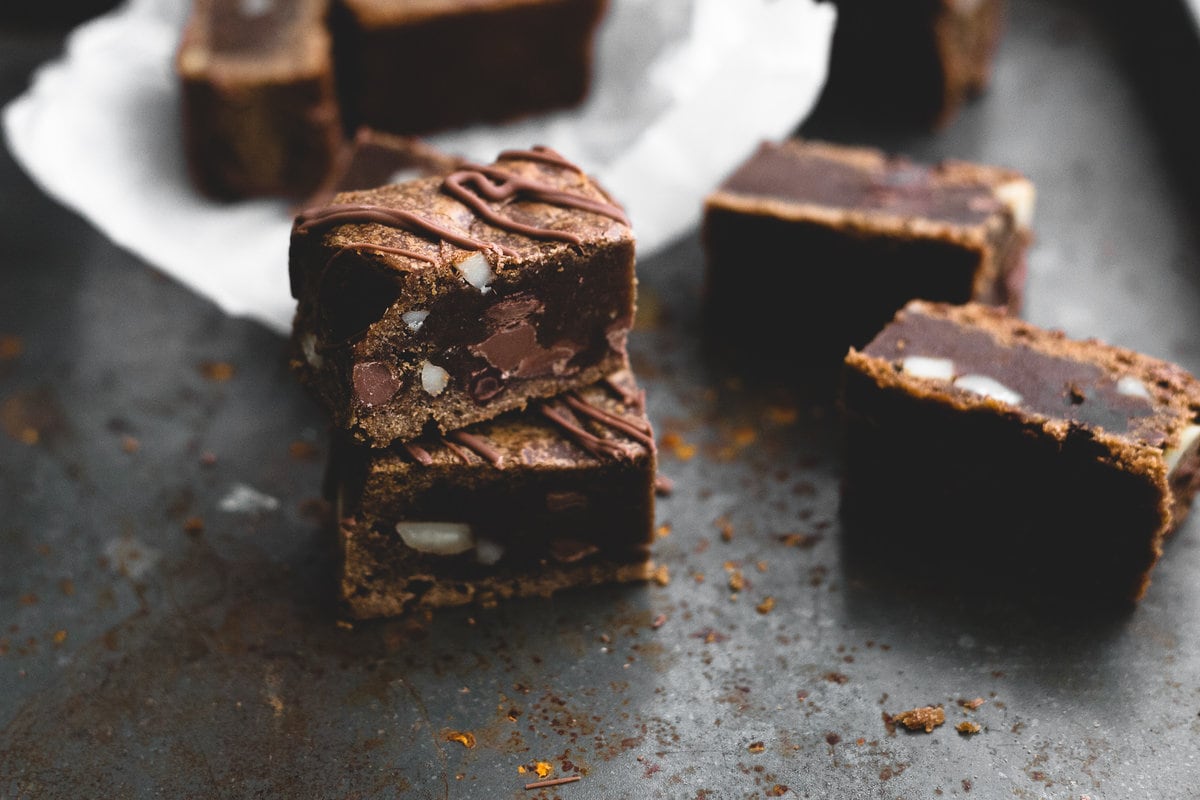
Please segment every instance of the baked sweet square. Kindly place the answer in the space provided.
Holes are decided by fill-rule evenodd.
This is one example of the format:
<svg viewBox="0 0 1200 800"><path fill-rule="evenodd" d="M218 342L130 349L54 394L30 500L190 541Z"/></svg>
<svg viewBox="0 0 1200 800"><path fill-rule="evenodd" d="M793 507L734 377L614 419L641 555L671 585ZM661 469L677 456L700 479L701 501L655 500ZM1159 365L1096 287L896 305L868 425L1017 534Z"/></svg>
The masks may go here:
<svg viewBox="0 0 1200 800"><path fill-rule="evenodd" d="M594 34L608 6L607 0L414 0L402 3L391 0L343 0L336 6L333 25L338 63L340 92L346 116L354 122L396 133L423 133L480 122L494 122L575 105L583 99L590 85Z"/></svg>
<svg viewBox="0 0 1200 800"><path fill-rule="evenodd" d="M915 560L936 563L981 586L1003 587L1014 593L1069 593L1085 602L1142 598L1164 539L1184 519L1200 483L1200 382L1177 365L1093 340L1073 340L980 305L953 306L916 301L907 305L872 342L846 356L843 399L848 431L842 512L851 526Z"/></svg>
<svg viewBox="0 0 1200 800"><path fill-rule="evenodd" d="M332 170L323 184L306 202L308 207L328 204L337 193L370 189L389 184L451 172L467 163L464 159L442 151L416 137L391 134L361 126L352 138L345 143Z"/></svg>
<svg viewBox="0 0 1200 800"><path fill-rule="evenodd" d="M786 355L799 378L832 387L848 347L865 345L908 300L919 298L956 303L977 301L1018 310L1022 302L1034 193L1033 185L1015 170L953 161L927 167L871 149L792 139L781 143L764 143L705 202L702 236L706 254L706 331L711 339L749 354Z"/></svg>
<svg viewBox="0 0 1200 800"><path fill-rule="evenodd" d="M825 98L843 114L874 123L897 123L942 128L954 120L965 102L983 92L990 82L993 58L1002 36L1007 5L1006 0L919 0L835 0L838 11Z"/></svg>
<svg viewBox="0 0 1200 800"><path fill-rule="evenodd" d="M184 151L194 184L205 194L224 200L274 195L303 199L320 186L332 169L343 140L335 87L331 40L325 24L327 0L195 0L176 53L176 70L180 79Z"/></svg>
<svg viewBox="0 0 1200 800"><path fill-rule="evenodd" d="M594 384L443 436L431 436L383 449L366 448L341 437L332 452L327 487L335 503L341 559L338 579L348 613L359 618L397 615L411 608L491 603L511 597L544 596L568 587L640 580L650 577L649 547L653 532L655 457L654 441L641 394L627 370Z"/></svg>
<svg viewBox="0 0 1200 800"><path fill-rule="evenodd" d="M294 226L290 254L292 294L299 300L293 335L295 368L331 413L335 426L376 447L414 438L432 427L445 433L523 406L528 402L585 386L627 366L626 343L635 308L634 237L623 212L591 178L551 150L503 152L494 165L467 167L447 175L336 196L333 204L301 213Z"/></svg>

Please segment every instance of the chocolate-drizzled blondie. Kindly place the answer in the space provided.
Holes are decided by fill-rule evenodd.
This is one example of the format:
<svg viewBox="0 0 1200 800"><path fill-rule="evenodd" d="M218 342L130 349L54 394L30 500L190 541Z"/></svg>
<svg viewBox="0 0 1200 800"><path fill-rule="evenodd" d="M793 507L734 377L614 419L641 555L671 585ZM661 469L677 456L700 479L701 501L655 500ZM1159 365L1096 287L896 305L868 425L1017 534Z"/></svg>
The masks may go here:
<svg viewBox="0 0 1200 800"><path fill-rule="evenodd" d="M585 386L627 366L626 336L632 324L635 304L634 239L625 214L591 178L553 151L539 148L502 153L493 165L464 167L447 175L336 196L332 204L303 212L295 222L290 257L292 292L300 300L294 328L294 367L332 413L336 426L375 446L415 438L431 427L445 433L523 406L530 400Z"/></svg>

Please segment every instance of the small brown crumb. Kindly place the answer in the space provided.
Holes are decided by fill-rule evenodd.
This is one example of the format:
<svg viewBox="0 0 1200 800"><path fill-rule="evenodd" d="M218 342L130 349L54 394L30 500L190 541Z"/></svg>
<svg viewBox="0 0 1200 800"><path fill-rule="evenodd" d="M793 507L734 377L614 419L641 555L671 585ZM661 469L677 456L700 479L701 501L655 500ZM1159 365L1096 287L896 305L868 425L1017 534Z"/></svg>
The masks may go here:
<svg viewBox="0 0 1200 800"><path fill-rule="evenodd" d="M687 461L694 457L697 449L696 446L685 442L679 434L674 432L668 432L661 438L660 443L662 448L670 450L676 458L682 461Z"/></svg>
<svg viewBox="0 0 1200 800"><path fill-rule="evenodd" d="M183 529L186 534L195 536L203 532L205 528L204 520L201 517L193 516L186 519L183 524Z"/></svg>
<svg viewBox="0 0 1200 800"><path fill-rule="evenodd" d="M965 709L970 710L975 710L982 706L986 701L982 697L977 697L970 700L963 698L958 699L958 704Z"/></svg>
<svg viewBox="0 0 1200 800"><path fill-rule="evenodd" d="M746 583L744 578L740 570L734 569L729 574L728 585L730 590L736 592L742 591L745 587Z"/></svg>
<svg viewBox="0 0 1200 800"><path fill-rule="evenodd" d="M37 604L39 600L38 596L34 593L30 592L20 596L19 601L21 605L30 606Z"/></svg>
<svg viewBox="0 0 1200 800"><path fill-rule="evenodd" d="M353 630L354 626L351 622L344 620L336 620L335 624L339 628L346 630Z"/></svg>
<svg viewBox="0 0 1200 800"><path fill-rule="evenodd" d="M311 443L301 440L297 440L292 442L289 446L289 456L295 460L304 461L313 461L320 459L320 453L317 447Z"/></svg>
<svg viewBox="0 0 1200 800"><path fill-rule="evenodd" d="M475 748L476 740L474 734L470 732L449 731L444 734L445 740L449 742L456 742L469 749Z"/></svg>
<svg viewBox="0 0 1200 800"><path fill-rule="evenodd" d="M234 375L235 371L233 366L227 362L217 361L203 361L199 366L199 370L202 376L208 380L215 382L228 382Z"/></svg>
<svg viewBox="0 0 1200 800"><path fill-rule="evenodd" d="M660 586L667 586L670 582L670 576L668 568L666 565L660 565L651 573L651 579Z"/></svg>
<svg viewBox="0 0 1200 800"><path fill-rule="evenodd" d="M553 771L553 765L545 761L536 761L532 768L535 771L539 778L547 778Z"/></svg>
<svg viewBox="0 0 1200 800"><path fill-rule="evenodd" d="M671 534L672 528L669 523L665 523L656 528L656 536L659 538L666 538Z"/></svg>
<svg viewBox="0 0 1200 800"><path fill-rule="evenodd" d="M824 679L829 682L835 683L841 685L847 683L849 679L845 674L834 672L829 672L824 675Z"/></svg>
<svg viewBox="0 0 1200 800"><path fill-rule="evenodd" d="M756 607L756 611L760 614L766 615L772 611L775 605L775 601L773 597L767 595Z"/></svg>
<svg viewBox="0 0 1200 800"><path fill-rule="evenodd" d="M956 725L956 730L963 735L972 735L980 733L983 728L977 723L972 721L964 720Z"/></svg>
<svg viewBox="0 0 1200 800"><path fill-rule="evenodd" d="M705 582L705 573L696 573L692 576L695 583L700 584Z"/></svg>
<svg viewBox="0 0 1200 800"><path fill-rule="evenodd" d="M23 341L19 336L11 334L0 334L0 361L7 361L12 360L20 356L24 349Z"/></svg>
<svg viewBox="0 0 1200 800"><path fill-rule="evenodd" d="M75 586L72 580L68 578L60 579L59 586L60 590L63 595L69 597L75 595Z"/></svg>
<svg viewBox="0 0 1200 800"><path fill-rule="evenodd" d="M748 752L756 754L764 752L765 748L765 745L763 741L756 741L748 744Z"/></svg>
<svg viewBox="0 0 1200 800"><path fill-rule="evenodd" d="M766 573L768 569L768 561L758 561L755 566L759 573Z"/></svg>
<svg viewBox="0 0 1200 800"><path fill-rule="evenodd" d="M769 421L775 424L782 425L789 425L795 423L798 418L798 412L795 407L779 406L769 406L766 412L766 416Z"/></svg>
<svg viewBox="0 0 1200 800"><path fill-rule="evenodd" d="M707 644L720 643L726 641L729 637L725 634L710 628L706 628L691 634L691 637L701 639Z"/></svg>
<svg viewBox="0 0 1200 800"><path fill-rule="evenodd" d="M941 706L926 706L908 710L897 714L892 717L893 721L913 731L923 729L925 733L930 733L945 722L945 713Z"/></svg>
<svg viewBox="0 0 1200 800"><path fill-rule="evenodd" d="M651 623L651 627L654 629L658 629L662 627L668 619L665 614L658 614Z"/></svg>
<svg viewBox="0 0 1200 800"><path fill-rule="evenodd" d="M765 793L769 797L780 797L789 792L790 790L788 786L781 784L775 784Z"/></svg>
<svg viewBox="0 0 1200 800"><path fill-rule="evenodd" d="M140 449L140 443L138 439L130 435L126 435L121 438L120 447L123 452L127 454L132 454L138 452Z"/></svg>
<svg viewBox="0 0 1200 800"><path fill-rule="evenodd" d="M63 644L66 640L68 636L68 632L64 629L61 629L54 632L53 637L53 642L57 645Z"/></svg>
<svg viewBox="0 0 1200 800"><path fill-rule="evenodd" d="M581 776L577 775L570 776L535 782L526 784L524 788L528 790L550 787L570 783L581 781Z"/></svg>
<svg viewBox="0 0 1200 800"><path fill-rule="evenodd" d="M714 521L714 525L718 528L722 541L728 542L732 541L734 534L734 528L732 523L726 516L722 516Z"/></svg>
<svg viewBox="0 0 1200 800"><path fill-rule="evenodd" d="M791 547L797 547L806 549L812 547L823 538L820 534L794 533L784 534L779 536L779 540L785 545Z"/></svg>

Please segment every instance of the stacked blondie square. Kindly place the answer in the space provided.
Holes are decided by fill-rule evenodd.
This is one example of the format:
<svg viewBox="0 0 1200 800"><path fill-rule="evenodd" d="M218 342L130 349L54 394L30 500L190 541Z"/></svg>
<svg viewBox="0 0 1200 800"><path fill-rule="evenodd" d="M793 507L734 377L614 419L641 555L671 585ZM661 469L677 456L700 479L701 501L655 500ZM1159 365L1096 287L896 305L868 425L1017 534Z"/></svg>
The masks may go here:
<svg viewBox="0 0 1200 800"><path fill-rule="evenodd" d="M467 165L447 173L335 196L329 204L301 212L294 224L290 255L291 289L298 302L293 338L294 368L331 415L334 430L326 488L337 512L341 593L351 614L360 618L397 614L412 606L445 606L548 593L571 586L643 579L649 575L656 457L652 432L625 350L636 302L634 236L623 210L582 170L548 148L503 152L492 165Z"/></svg>

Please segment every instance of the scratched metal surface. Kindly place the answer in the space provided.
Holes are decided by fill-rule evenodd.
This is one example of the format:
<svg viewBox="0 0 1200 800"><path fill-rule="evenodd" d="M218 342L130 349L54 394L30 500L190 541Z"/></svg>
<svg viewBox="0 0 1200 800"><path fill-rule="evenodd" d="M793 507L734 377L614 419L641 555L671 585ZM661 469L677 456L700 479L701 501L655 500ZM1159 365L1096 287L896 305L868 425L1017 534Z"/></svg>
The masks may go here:
<svg viewBox="0 0 1200 800"><path fill-rule="evenodd" d="M609 588L483 610L452 610L426 620L337 625L318 490L326 442L321 415L286 372L279 338L224 315L118 249L37 192L5 154L0 161L0 601L0 798L251 797L387 798L624 797L1079 798L1194 797L1200 718L1200 517L1193 518L1170 543L1147 598L1133 613L1069 619L978 593L900 584L886 568L841 545L836 503L840 448L836 416L759 373L741 374L706 357L698 346L701 255L695 236L642 267L643 313L632 347L664 445L662 467L678 488L660 503L657 559L671 569L670 585ZM920 157L954 156L1010 164L1030 173L1041 190L1027 318L1148 351L1200 371L1200 298L1194 185L1176 180L1156 121L1170 118L1150 103L1120 11L1095 12L1087 3L1018 1L997 65L994 90L942 135L891 136L817 119L810 130L901 147ZM30 69L59 46L53 35L0 32L0 98L19 92ZM927 704L944 704L949 723L930 734L888 733L881 714ZM521 768L541 759L580 782L528 793ZM221 509L239 484L278 500L251 511ZM952 725L968 717L984 726L972 739L956 734ZM728 567L742 570L746 586L733 600ZM471 732L473 749L446 738L451 732ZM955 703L976 696L987 702L971 713ZM980 587L1000 580L975 564Z"/></svg>

